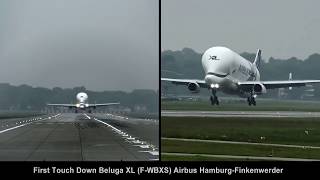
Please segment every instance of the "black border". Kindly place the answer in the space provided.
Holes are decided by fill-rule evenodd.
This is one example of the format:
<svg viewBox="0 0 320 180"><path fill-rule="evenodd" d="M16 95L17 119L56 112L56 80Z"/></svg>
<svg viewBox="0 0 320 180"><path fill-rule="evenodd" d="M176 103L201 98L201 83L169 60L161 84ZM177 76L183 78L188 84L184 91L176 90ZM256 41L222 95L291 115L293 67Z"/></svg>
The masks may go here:
<svg viewBox="0 0 320 180"><path fill-rule="evenodd" d="M159 94L158 100L159 106L159 138L159 145L158 143L159 151L159 161L161 161L161 149L162 151L161 144L161 79L160 81L161 77L161 48L162 50L161 43L161 0L157 0L159 1L159 32L158 30L159 34L159 57L158 61L159 63L158 67L159 69L158 74L159 72L159 78L158 80L159 86L158 90Z"/></svg>
<svg viewBox="0 0 320 180"><path fill-rule="evenodd" d="M118 161L109 162L99 161L89 161L83 162L75 161L65 162L61 161L47 162L34 161L22 162L4 162L0 162L0 172L2 176L6 175L10 175L10 177L17 176L51 176L105 176L160 176L181 176L185 175L192 176L223 176L227 177L232 176L273 176L302 175L309 178L312 174L316 175L320 166L320 162L291 162L285 161L281 162L277 161L259 162L243 162L239 161L235 162L229 161L224 161L220 162L216 161L207 162L183 161L154 161L147 162L141 161L137 162L133 161L124 162ZM201 167L214 169L217 168L222 169L229 168L233 169L237 167L246 168L252 168L254 169L259 168L263 169L267 168L274 169L272 168L283 169L282 173L276 172L278 173L230 173L232 174L224 173L199 173ZM52 167L63 168L73 168L75 171L77 167L81 167L83 169L97 169L96 173L52 173ZM112 173L99 173L98 169L101 167L106 169L110 168L115 169L123 169L123 172L118 174ZM173 173L175 168L197 169L197 173L186 173L188 172ZM50 173L34 173L34 167L47 168L51 169ZM155 172L144 172L138 175L138 167L157 169ZM126 173L126 168L132 168L135 172L134 174ZM162 171L159 169L171 169L171 172L166 171Z"/></svg>

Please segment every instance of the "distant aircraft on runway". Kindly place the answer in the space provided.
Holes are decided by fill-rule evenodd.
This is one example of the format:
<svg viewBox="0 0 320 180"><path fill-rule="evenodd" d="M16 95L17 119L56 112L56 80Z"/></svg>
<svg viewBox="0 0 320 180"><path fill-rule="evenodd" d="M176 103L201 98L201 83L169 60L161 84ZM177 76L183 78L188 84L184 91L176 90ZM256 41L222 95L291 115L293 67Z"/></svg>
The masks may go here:
<svg viewBox="0 0 320 180"><path fill-rule="evenodd" d="M202 57L202 64L205 74L204 80L190 79L179 79L161 78L161 81L164 81L179 85L186 85L191 92L198 93L202 87L212 90L212 95L210 98L212 105L219 105L219 101L216 94L217 91L221 91L227 94L234 94L247 99L249 105L256 105L255 99L257 95L266 93L267 89L282 88L287 88L303 86L313 83L320 83L320 80L292 80L292 75L290 75L289 80L281 81L260 81L259 65L261 60L261 50L258 48L254 62L252 63L233 51L225 47L213 47L207 50L206 50Z"/></svg>
<svg viewBox="0 0 320 180"><path fill-rule="evenodd" d="M88 109L88 112L91 113L92 111L92 109L94 109L99 106L104 106L117 105L121 103L112 103L94 104L89 104L88 101L88 95L86 93L82 92L81 92L76 95L77 101L77 103L75 104L47 104L48 106L52 106L67 107L71 109L75 108L75 113L78 113L78 110L84 110Z"/></svg>

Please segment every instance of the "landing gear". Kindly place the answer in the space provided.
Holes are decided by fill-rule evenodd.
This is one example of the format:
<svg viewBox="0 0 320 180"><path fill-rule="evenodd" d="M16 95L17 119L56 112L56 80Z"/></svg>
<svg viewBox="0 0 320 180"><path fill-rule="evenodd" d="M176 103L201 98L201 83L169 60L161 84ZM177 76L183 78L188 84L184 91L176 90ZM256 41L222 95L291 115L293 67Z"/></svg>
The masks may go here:
<svg viewBox="0 0 320 180"><path fill-rule="evenodd" d="M75 110L75 113L78 113L78 110Z"/></svg>
<svg viewBox="0 0 320 180"><path fill-rule="evenodd" d="M255 97L251 96L247 98L248 104L249 106L253 105L256 106L256 104Z"/></svg>
<svg viewBox="0 0 320 180"><path fill-rule="evenodd" d="M219 105L219 101L217 96L216 95L216 90L214 89L212 89L212 96L210 96L211 105L216 105L214 104Z"/></svg>
<svg viewBox="0 0 320 180"><path fill-rule="evenodd" d="M88 113L92 113L92 112L91 108L88 112Z"/></svg>
<svg viewBox="0 0 320 180"><path fill-rule="evenodd" d="M216 105L214 104L219 105L219 101L217 97L218 96L210 96L211 105Z"/></svg>

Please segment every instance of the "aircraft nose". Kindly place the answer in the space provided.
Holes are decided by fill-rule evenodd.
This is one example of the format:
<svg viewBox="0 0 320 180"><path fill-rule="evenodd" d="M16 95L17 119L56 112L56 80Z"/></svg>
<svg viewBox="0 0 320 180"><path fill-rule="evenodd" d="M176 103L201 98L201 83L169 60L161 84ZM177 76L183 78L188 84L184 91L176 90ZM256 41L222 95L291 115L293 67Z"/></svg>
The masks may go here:
<svg viewBox="0 0 320 180"><path fill-rule="evenodd" d="M213 75L209 74L208 73L205 77L205 82L210 85L215 84L213 85L219 84L217 85L222 84L223 78Z"/></svg>

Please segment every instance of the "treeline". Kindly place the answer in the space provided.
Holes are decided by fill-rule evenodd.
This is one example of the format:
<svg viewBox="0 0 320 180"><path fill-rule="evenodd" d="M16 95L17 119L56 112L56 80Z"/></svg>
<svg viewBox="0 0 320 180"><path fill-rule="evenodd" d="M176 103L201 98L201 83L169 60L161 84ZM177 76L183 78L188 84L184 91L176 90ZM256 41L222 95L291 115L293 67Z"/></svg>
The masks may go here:
<svg viewBox="0 0 320 180"><path fill-rule="evenodd" d="M145 107L147 111L152 112L157 112L159 104L159 92L152 90L134 90L129 93L121 91L108 91L98 92L86 90L86 87L79 87L63 89L58 87L51 89L39 87L34 87L27 85L13 86L7 83L0 83L0 110L41 110L45 108L47 103L76 103L76 94L79 92L86 92L89 97L89 103L97 103L116 102L120 102L122 107L127 107L133 110L138 106Z"/></svg>
<svg viewBox="0 0 320 180"><path fill-rule="evenodd" d="M277 59L273 57L268 59L264 59L262 53L262 60L260 68L261 80L287 80L290 72L293 74L293 79L320 79L320 54L315 53L311 55L307 58L303 60L294 57L287 59ZM188 48L184 48L183 50L179 51L173 51L169 50L161 52L161 77L178 78L199 79L203 79L205 74L202 67L201 60L202 54L196 52L192 49ZM308 90L308 88L295 88L289 92L288 98L301 98ZM309 91L309 95L310 93L314 94L314 98L320 99L320 89L318 84L313 87L314 91ZM253 61L255 57L255 53L249 53L245 52L239 55L249 60ZM178 92L183 93L187 92L187 91L178 87L170 87L171 92ZM263 97L274 97L274 95L278 93L278 91L271 91Z"/></svg>

